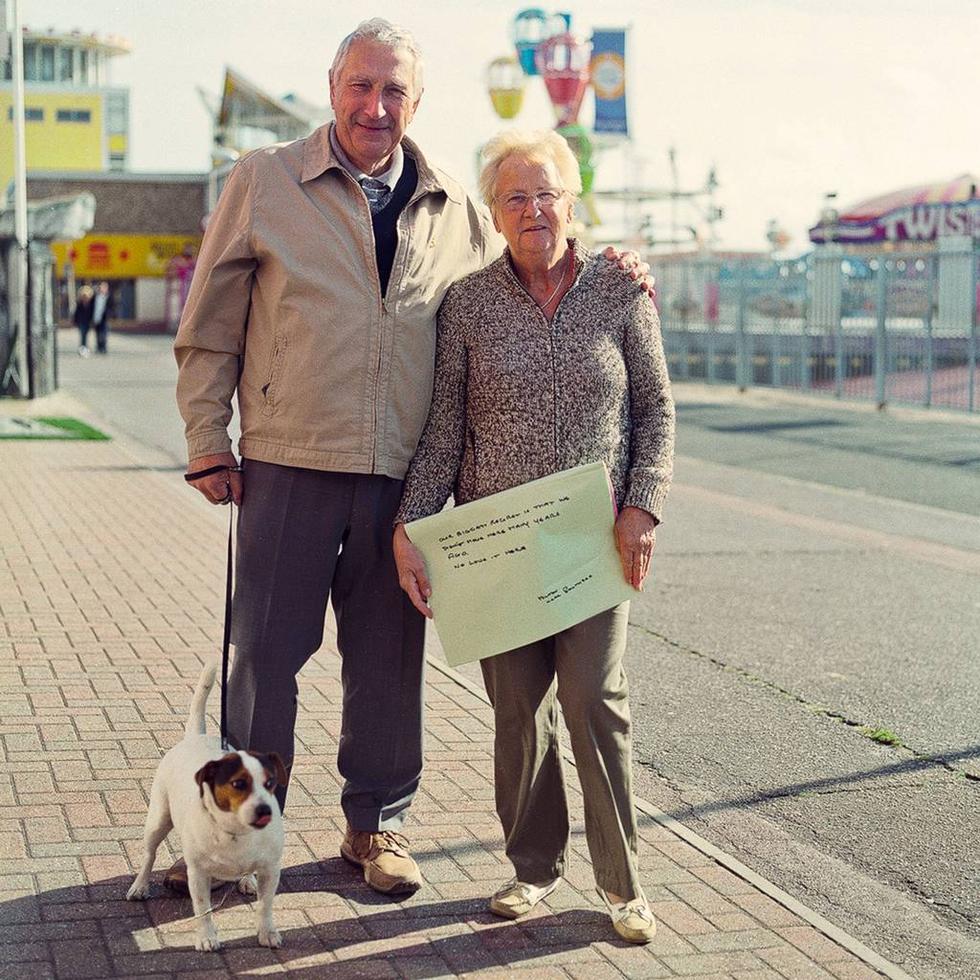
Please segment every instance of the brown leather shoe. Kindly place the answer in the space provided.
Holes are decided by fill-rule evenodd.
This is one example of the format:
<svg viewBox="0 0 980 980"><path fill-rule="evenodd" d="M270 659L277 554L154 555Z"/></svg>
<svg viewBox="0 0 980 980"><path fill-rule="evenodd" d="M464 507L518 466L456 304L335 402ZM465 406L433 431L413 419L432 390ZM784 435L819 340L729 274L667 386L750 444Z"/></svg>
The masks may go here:
<svg viewBox="0 0 980 980"><path fill-rule="evenodd" d="M180 857L168 871L163 880L164 886L170 890L183 896L189 896L187 869L184 859ZM215 879L211 879L211 892L220 888L225 882Z"/></svg>
<svg viewBox="0 0 980 980"><path fill-rule="evenodd" d="M390 831L355 831L349 825L339 851L348 862L363 868L365 882L374 890L389 895L414 893L422 886L422 879L418 866L408 852L408 841L403 835Z"/></svg>

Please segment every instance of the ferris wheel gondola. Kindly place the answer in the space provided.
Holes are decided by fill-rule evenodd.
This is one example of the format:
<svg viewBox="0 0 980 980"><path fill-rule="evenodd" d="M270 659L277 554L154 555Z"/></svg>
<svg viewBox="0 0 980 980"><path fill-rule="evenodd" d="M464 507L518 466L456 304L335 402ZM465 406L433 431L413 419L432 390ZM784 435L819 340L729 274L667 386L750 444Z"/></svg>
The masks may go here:
<svg viewBox="0 0 980 980"><path fill-rule="evenodd" d="M564 32L546 39L538 47L535 54L536 64L555 109L559 127L575 123L590 77L590 44L578 38L570 32Z"/></svg>
<svg viewBox="0 0 980 980"><path fill-rule="evenodd" d="M518 115L523 105L526 82L526 76L515 56L495 58L489 65L487 71L487 87L494 108L498 116L503 119L511 119Z"/></svg>
<svg viewBox="0 0 980 980"><path fill-rule="evenodd" d="M523 71L528 77L539 74L535 58L536 50L543 41L556 34L568 29L568 17L560 14L549 14L541 8L529 8L521 11L515 16L512 31L516 54Z"/></svg>

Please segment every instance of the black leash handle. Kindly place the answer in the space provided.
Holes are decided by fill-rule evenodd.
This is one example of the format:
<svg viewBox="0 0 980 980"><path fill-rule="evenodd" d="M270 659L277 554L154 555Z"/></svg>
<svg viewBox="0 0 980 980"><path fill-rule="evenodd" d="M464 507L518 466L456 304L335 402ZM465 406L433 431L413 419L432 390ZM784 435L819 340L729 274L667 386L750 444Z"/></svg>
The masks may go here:
<svg viewBox="0 0 980 980"><path fill-rule="evenodd" d="M192 472L186 473L183 478L186 482L190 482L224 471L240 471L240 467L233 468L223 464L219 464L207 468Z"/></svg>
<svg viewBox="0 0 980 980"><path fill-rule="evenodd" d="M220 704L220 742L223 751L229 751L227 717L227 691L232 617L233 555L233 533L235 504L231 503L229 507L229 524L227 546L227 559L224 622L222 649Z"/></svg>

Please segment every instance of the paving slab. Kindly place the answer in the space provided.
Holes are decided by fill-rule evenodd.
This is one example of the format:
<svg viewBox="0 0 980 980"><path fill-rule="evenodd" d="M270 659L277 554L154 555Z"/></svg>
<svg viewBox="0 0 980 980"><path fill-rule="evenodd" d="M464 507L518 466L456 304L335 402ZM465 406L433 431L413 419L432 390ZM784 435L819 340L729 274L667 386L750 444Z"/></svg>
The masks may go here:
<svg viewBox="0 0 980 980"><path fill-rule="evenodd" d="M122 901L139 858L142 819L156 761L181 735L190 696L202 663L220 650L226 516L186 490L174 474L143 465L126 453L125 442L1 442L0 451L0 837L0 977L218 977L280 973L329 978L479 976L566 977L905 977L904 973L648 804L640 804L642 875L662 930L647 948L630 947L616 938L595 898L582 821L582 801L572 770L573 860L566 883L523 922L501 922L486 912L486 897L510 875L492 802L492 715L480 688L431 657L427 688L426 772L406 829L427 882L421 892L397 904L372 893L337 853L343 825L335 757L341 710L340 663L331 622L323 648L303 672L283 880L274 908L285 946L276 952L256 947L249 910L237 894L222 895L216 919L227 945L215 955L193 951L189 902L164 895L160 874L180 850L174 837L159 850L153 897L142 905ZM209 721L216 728L217 696Z"/></svg>

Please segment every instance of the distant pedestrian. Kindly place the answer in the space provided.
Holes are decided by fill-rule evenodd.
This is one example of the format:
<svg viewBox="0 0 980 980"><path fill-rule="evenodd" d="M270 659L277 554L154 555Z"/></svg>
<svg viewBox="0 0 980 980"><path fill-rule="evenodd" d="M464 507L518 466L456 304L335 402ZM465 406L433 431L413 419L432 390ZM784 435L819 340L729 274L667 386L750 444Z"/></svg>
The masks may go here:
<svg viewBox="0 0 980 980"><path fill-rule="evenodd" d="M107 353L107 341L110 319L114 313L114 303L108 282L103 281L98 284L92 303L91 325L96 329L97 352L103 354Z"/></svg>
<svg viewBox="0 0 980 980"><path fill-rule="evenodd" d="M90 353L87 343L88 334L92 324L94 291L90 285L83 285L78 292L75 309L73 316L73 321L79 331L79 343L78 354L83 357L87 357Z"/></svg>

